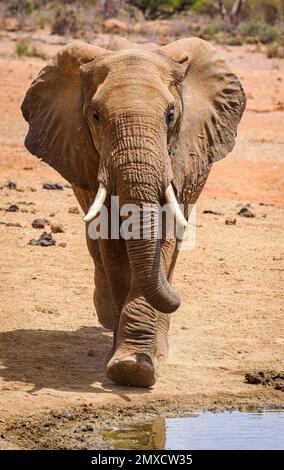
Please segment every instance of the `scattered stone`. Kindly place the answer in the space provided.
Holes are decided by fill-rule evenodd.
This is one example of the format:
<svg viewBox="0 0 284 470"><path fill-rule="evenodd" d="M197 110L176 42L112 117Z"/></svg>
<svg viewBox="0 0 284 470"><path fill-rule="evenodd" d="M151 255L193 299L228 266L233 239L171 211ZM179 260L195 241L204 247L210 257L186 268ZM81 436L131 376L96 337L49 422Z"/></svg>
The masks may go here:
<svg viewBox="0 0 284 470"><path fill-rule="evenodd" d="M49 215L49 217L54 217L55 216L55 212L51 212Z"/></svg>
<svg viewBox="0 0 284 470"><path fill-rule="evenodd" d="M17 227L22 228L22 225L19 223L15 223L9 222L5 224L7 225L5 226L10 227Z"/></svg>
<svg viewBox="0 0 284 470"><path fill-rule="evenodd" d="M65 418L72 420L74 419L74 414L67 411L63 411L65 412L62 412L62 417Z"/></svg>
<svg viewBox="0 0 284 470"><path fill-rule="evenodd" d="M19 201L18 204L21 205L31 206L32 204L34 207L35 203L34 202L28 201L29 202L25 201Z"/></svg>
<svg viewBox="0 0 284 470"><path fill-rule="evenodd" d="M11 205L5 210L8 212L17 212L19 211L19 207L16 205Z"/></svg>
<svg viewBox="0 0 284 470"><path fill-rule="evenodd" d="M52 233L64 233L64 229L62 225L63 224L51 224L50 228Z"/></svg>
<svg viewBox="0 0 284 470"><path fill-rule="evenodd" d="M59 245L60 247L65 248L67 245L68 244L64 242L60 242Z"/></svg>
<svg viewBox="0 0 284 470"><path fill-rule="evenodd" d="M266 370L262 371L253 371L245 374L245 382L249 384L255 384L255 385L259 384L272 387L278 390L284 391L284 372L278 372L274 370Z"/></svg>
<svg viewBox="0 0 284 470"><path fill-rule="evenodd" d="M28 171L34 170L33 169L33 167L29 166L28 168L27 166L23 168L23 170Z"/></svg>
<svg viewBox="0 0 284 470"><path fill-rule="evenodd" d="M5 185L4 186L11 190L15 190L17 188L17 184L14 182L10 181Z"/></svg>
<svg viewBox="0 0 284 470"><path fill-rule="evenodd" d="M16 190L18 192L25 192L25 189L22 187L17 187Z"/></svg>
<svg viewBox="0 0 284 470"><path fill-rule="evenodd" d="M227 216L225 220L225 224L228 225L236 225L236 218L232 216Z"/></svg>
<svg viewBox="0 0 284 470"><path fill-rule="evenodd" d="M80 214L80 212L78 208L79 207L73 206L75 207L71 207L68 209L68 213L73 214Z"/></svg>
<svg viewBox="0 0 284 470"><path fill-rule="evenodd" d="M83 426L81 430L83 432L92 432L94 429L93 425L89 424L88 424L84 426Z"/></svg>
<svg viewBox="0 0 284 470"><path fill-rule="evenodd" d="M30 240L28 244L31 245L35 246L35 245L44 247L51 246L56 244L56 241L52 238L52 234L51 233L43 232L38 240L34 239Z"/></svg>
<svg viewBox="0 0 284 470"><path fill-rule="evenodd" d="M55 183L43 183L43 189L52 190L63 190L63 186L61 184Z"/></svg>
<svg viewBox="0 0 284 470"><path fill-rule="evenodd" d="M248 203L239 210L238 215L242 216L243 217L247 217L251 218L256 217L254 212L253 211L251 207L251 204Z"/></svg>
<svg viewBox="0 0 284 470"><path fill-rule="evenodd" d="M223 215L219 212L218 212L211 210L204 210L203 213L204 214L220 215Z"/></svg>
<svg viewBox="0 0 284 470"><path fill-rule="evenodd" d="M37 229L41 229L45 228L45 220L40 218L39 219L35 219L32 223L32 227Z"/></svg>

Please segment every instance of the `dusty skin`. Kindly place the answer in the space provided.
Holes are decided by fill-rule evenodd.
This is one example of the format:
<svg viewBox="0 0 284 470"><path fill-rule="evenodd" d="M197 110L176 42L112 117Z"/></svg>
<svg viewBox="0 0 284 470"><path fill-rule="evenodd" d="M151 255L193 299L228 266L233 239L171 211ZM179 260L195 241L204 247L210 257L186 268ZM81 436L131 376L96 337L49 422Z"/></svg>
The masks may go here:
<svg viewBox="0 0 284 470"><path fill-rule="evenodd" d="M262 53L251 52L254 46L224 47L222 52L241 79L248 97L247 109L241 123L236 147L231 155L215 165L197 206L197 246L193 251L181 251L173 283L182 296L182 306L172 317L170 336L170 355L154 388L149 390L115 386L106 378L104 361L111 344L111 334L98 325L93 306L93 266L85 244L82 214L69 213L77 204L70 188L57 173L28 154L23 145L26 127L19 108L26 89L45 62L34 58L15 59L8 51L13 51L13 41L2 39L0 50L0 115L1 119L0 142L0 287L1 291L0 350L0 427L6 428L6 423L19 419L30 428L45 419L52 421L54 413L69 409L96 414L100 420L107 419L113 408L125 415L165 412L174 413L188 409L212 408L283 403L283 392L269 386L245 383L246 372L268 370L283 371L283 293L281 288L284 266L283 226L284 214L283 191L284 157L284 61L266 59ZM20 425L14 426L0 440L0 448L34 447L33 439L21 440ZM38 239L44 230L50 232L50 224L62 224L65 232L52 234L57 245L44 248L27 244L32 238ZM236 215L240 208L249 202L256 217L248 218ZM45 230L33 228L32 223L35 218L47 219ZM47 190L42 188L42 183L62 183L63 190ZM5 211L12 203L20 207L18 212ZM54 446L52 439L39 440L43 446ZM45 46L49 54L54 54L59 46ZM10 189L5 186L10 181L17 182L17 189ZM225 218L236 219L236 225L225 224Z"/></svg>

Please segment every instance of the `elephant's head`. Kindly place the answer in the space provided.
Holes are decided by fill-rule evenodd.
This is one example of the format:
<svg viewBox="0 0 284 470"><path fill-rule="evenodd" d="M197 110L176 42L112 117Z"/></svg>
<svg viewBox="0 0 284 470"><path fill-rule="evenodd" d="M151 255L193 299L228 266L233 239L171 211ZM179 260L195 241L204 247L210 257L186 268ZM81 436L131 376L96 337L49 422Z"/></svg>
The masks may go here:
<svg viewBox="0 0 284 470"><path fill-rule="evenodd" d="M112 50L81 43L69 45L59 52L50 64L42 70L28 91L22 106L23 115L30 125L25 144L29 151L51 165L73 184L96 193L100 183L100 189L87 220L94 216L107 193L120 196L120 204L133 203L141 207L143 203L161 203L169 197L176 208L175 192L181 201L183 179L187 174L188 162L194 159L196 171L201 174L216 160L224 157L233 148L236 129L244 108L245 100L241 85L223 60L219 59L214 49L204 41L192 39L179 41L161 48L155 46L139 47L123 41L113 44ZM158 240L127 240L127 247L132 273L132 279L152 306L163 312L173 312L179 305L179 298L168 282L161 255L160 246ZM185 152L188 158L182 162L175 161ZM174 193L171 185L172 181L175 189Z"/></svg>

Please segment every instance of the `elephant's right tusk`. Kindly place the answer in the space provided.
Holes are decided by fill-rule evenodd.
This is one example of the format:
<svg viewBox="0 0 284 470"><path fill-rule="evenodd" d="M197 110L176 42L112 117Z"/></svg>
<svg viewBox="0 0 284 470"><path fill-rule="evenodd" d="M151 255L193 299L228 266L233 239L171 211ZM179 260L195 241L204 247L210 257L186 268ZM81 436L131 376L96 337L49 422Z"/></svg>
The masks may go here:
<svg viewBox="0 0 284 470"><path fill-rule="evenodd" d="M167 202L170 206L176 218L177 222L183 226L183 227L187 227L188 223L185 218L181 210L177 200L173 189L172 184L170 184L167 188L165 192L165 198Z"/></svg>
<svg viewBox="0 0 284 470"><path fill-rule="evenodd" d="M85 215L83 219L85 222L89 222L95 218L97 216L101 209L105 201L107 195L107 191L105 187L104 187L102 183L100 183L95 199L87 214Z"/></svg>

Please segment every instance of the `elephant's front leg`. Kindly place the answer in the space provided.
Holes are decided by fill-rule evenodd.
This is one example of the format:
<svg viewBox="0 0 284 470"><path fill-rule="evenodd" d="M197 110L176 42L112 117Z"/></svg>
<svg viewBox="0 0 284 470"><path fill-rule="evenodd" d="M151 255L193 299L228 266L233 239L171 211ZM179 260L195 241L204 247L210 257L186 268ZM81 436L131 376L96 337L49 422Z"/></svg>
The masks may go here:
<svg viewBox="0 0 284 470"><path fill-rule="evenodd" d="M138 291L133 291L130 294L122 310L118 328L115 352L107 367L107 374L110 379L118 384L138 386L150 386L154 384L156 380L156 345L159 313L152 307Z"/></svg>
<svg viewBox="0 0 284 470"><path fill-rule="evenodd" d="M168 333L170 322L170 318L169 314L165 314L158 311L149 303L141 293L138 286L132 285L130 292L124 305L122 310L118 327L115 352L107 367L107 375L114 382L125 385L142 386L148 387L154 384L156 380L156 371L158 362L161 362L167 358L168 350ZM174 240L162 242L162 254L169 280L171 281L176 259L175 242Z"/></svg>

